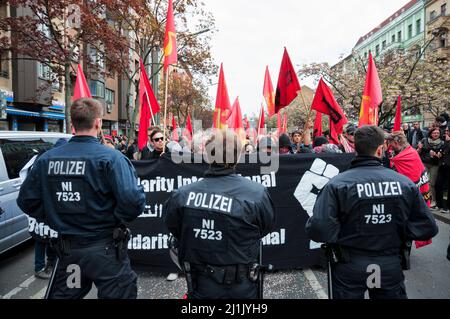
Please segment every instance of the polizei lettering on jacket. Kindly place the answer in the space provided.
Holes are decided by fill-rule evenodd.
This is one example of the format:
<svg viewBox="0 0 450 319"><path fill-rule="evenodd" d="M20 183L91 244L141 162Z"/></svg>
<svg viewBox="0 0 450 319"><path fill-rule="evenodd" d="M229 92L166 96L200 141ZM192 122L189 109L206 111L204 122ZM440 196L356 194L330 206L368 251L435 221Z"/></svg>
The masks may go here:
<svg viewBox="0 0 450 319"><path fill-rule="evenodd" d="M84 161L61 160L60 160L50 160L48 164L48 175L52 176L53 175L77 176L81 176L85 174L86 162Z"/></svg>
<svg viewBox="0 0 450 319"><path fill-rule="evenodd" d="M360 198L376 198L381 197L398 196L402 195L402 191L401 187L400 182L375 182L373 183L356 184L358 196Z"/></svg>
<svg viewBox="0 0 450 319"><path fill-rule="evenodd" d="M203 193L190 192L186 202L186 206L198 208L202 208L212 210L216 210L225 213L230 213L232 209L233 199L220 195L215 194Z"/></svg>

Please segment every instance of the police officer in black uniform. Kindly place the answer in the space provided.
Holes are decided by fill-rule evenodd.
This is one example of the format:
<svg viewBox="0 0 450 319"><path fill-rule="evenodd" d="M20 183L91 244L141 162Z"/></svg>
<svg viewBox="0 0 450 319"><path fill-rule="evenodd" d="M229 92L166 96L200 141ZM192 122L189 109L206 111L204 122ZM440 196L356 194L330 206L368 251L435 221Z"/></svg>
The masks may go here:
<svg viewBox="0 0 450 319"><path fill-rule="evenodd" d="M242 148L240 139L231 131L217 130L205 145L210 167L203 180L181 188L174 192L166 202L164 208L166 225L172 234L178 241L178 258L186 274L188 290L188 298L197 299L218 299L222 298L243 299L258 297L258 263L260 239L268 234L274 222L274 206L266 188L241 176L236 175L235 170Z"/></svg>
<svg viewBox="0 0 450 319"><path fill-rule="evenodd" d="M384 139L384 132L376 126L364 126L355 132L355 147L358 155L351 165L350 169L332 179L322 190L317 199L312 216L306 224L306 232L312 240L326 243L333 248L330 254L333 258L332 275L333 297L337 299L363 299L367 289L371 298L407 299L402 268L402 248L406 242L413 240L428 240L437 234L438 230L435 221L417 187L408 178L382 166L381 161Z"/></svg>
<svg viewBox="0 0 450 319"><path fill-rule="evenodd" d="M51 241L55 248L59 257L58 265L54 275L54 283L48 298L83 298L90 290L94 282L98 290L98 298L137 298L137 275L132 271L126 250L128 237L123 223L132 221L144 210L145 198L142 187L138 185L135 171L131 163L122 153L100 144L97 137L102 127L103 106L97 101L92 99L78 99L71 105L70 113L75 134L66 145L47 151L38 159L21 187L17 202L20 208L34 220L47 223L57 234L57 239Z"/></svg>

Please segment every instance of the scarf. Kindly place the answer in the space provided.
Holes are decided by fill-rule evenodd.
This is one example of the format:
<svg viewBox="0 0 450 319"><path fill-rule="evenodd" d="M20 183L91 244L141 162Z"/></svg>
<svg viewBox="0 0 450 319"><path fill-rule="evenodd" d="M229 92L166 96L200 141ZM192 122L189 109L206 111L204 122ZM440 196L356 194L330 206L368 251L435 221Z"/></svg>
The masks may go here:
<svg viewBox="0 0 450 319"><path fill-rule="evenodd" d="M397 155L391 158L391 167L399 173L407 177L416 184L425 200L430 208L429 180L428 179L427 172L416 150L409 146ZM432 243L431 239L426 241L416 241L416 248L419 248L428 245Z"/></svg>
<svg viewBox="0 0 450 319"><path fill-rule="evenodd" d="M433 148L438 147L442 142L443 141L439 138L435 140L433 140L430 138L428 138L428 144Z"/></svg>

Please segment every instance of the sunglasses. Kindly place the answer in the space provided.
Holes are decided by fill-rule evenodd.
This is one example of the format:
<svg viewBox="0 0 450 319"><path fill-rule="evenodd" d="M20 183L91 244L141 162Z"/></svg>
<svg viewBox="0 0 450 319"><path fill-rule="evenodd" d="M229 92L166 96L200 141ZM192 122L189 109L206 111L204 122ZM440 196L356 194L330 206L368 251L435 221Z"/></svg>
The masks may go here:
<svg viewBox="0 0 450 319"><path fill-rule="evenodd" d="M162 137L157 138L153 139L154 143L155 142L163 141L164 138Z"/></svg>

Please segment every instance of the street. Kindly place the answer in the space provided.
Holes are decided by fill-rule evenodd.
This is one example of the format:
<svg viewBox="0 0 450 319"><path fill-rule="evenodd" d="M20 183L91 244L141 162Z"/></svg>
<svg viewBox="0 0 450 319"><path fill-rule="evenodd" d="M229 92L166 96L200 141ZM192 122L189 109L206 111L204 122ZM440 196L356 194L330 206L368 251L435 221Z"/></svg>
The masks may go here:
<svg viewBox="0 0 450 319"><path fill-rule="evenodd" d="M410 299L450 299L450 262L445 257L447 247L449 243L450 226L438 220L439 233L433 240L433 244L418 250L414 248L411 255L411 270L405 272L407 293ZM0 257L0 298L9 299L39 299L44 297L47 281L34 277L33 272L34 249L33 242L29 241ZM327 299L327 279L325 269L299 269L287 271L280 271L266 276L265 285L265 298L272 299ZM159 274L151 273L139 267L134 267L138 277L138 299L180 299L186 291L185 279L181 276L174 282L165 281L167 274ZM96 299L96 291L94 287L86 298L91 299Z"/></svg>

